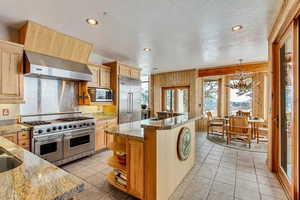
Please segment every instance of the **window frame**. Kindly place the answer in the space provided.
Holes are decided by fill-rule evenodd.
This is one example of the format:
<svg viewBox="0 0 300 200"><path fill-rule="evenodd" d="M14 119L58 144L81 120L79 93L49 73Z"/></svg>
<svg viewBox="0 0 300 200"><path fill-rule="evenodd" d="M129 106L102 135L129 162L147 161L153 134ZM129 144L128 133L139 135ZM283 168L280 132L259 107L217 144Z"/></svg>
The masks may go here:
<svg viewBox="0 0 300 200"><path fill-rule="evenodd" d="M230 104L231 100L231 90L233 89L229 88L228 87L229 91L228 89L227 102L227 115L230 115L231 111L231 109L229 108L231 108ZM254 97L253 88L251 88L252 92L251 103L250 109L251 107L251 111L250 112L252 116L253 114L253 99ZM235 78L233 77L235 76L230 76L229 78L228 76L227 83L227 84L231 83L229 82L233 80L238 80ZM253 79L252 75L251 78L252 79Z"/></svg>
<svg viewBox="0 0 300 200"><path fill-rule="evenodd" d="M190 87L189 85L187 86L178 86L166 87L162 87L161 89L162 93L162 97L161 101L162 101L161 107L163 111L166 110L165 99L165 92L163 91L168 90L174 90L176 91L176 89L188 89L188 112L190 112L190 104L191 100L190 93ZM174 95L174 108L173 112L177 112L176 108L177 100L177 96L178 95ZM176 92L174 93L176 94Z"/></svg>
<svg viewBox="0 0 300 200"><path fill-rule="evenodd" d="M205 99L204 90L205 90L204 86L205 88L205 82L210 81L217 81L218 85L217 94L217 117L220 117L221 116L222 96L222 78L217 77L217 78L215 77L213 78L206 78L203 80L202 93L203 94L202 97L203 106L202 107L202 111L203 115L205 115L208 113L205 113L205 104L204 106Z"/></svg>

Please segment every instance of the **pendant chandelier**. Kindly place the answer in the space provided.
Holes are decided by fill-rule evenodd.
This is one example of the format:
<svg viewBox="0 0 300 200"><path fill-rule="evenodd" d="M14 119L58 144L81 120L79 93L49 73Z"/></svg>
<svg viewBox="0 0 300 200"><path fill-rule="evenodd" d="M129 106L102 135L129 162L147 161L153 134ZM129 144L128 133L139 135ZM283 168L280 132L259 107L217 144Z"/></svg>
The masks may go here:
<svg viewBox="0 0 300 200"><path fill-rule="evenodd" d="M259 82L255 81L252 80L251 73L250 73L241 72L234 75L237 78L235 78L229 82L226 86L232 89L236 89L239 90L235 93L240 96L241 95L248 93L253 88L259 85ZM240 59L240 66L242 62L242 59Z"/></svg>

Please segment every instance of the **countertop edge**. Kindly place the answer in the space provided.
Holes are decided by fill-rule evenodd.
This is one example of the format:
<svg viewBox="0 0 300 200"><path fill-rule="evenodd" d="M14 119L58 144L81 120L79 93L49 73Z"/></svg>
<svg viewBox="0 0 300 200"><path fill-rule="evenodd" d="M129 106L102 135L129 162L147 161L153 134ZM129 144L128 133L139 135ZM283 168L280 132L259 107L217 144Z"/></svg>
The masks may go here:
<svg viewBox="0 0 300 200"><path fill-rule="evenodd" d="M111 135L118 136L126 138L138 140L144 142L144 137L142 137L131 135L128 133L130 132L129 130L127 134L127 131L125 134L125 131L123 132L118 131L104 130L104 132Z"/></svg>
<svg viewBox="0 0 300 200"><path fill-rule="evenodd" d="M157 126L153 125L141 124L141 127L144 128L153 128L157 130L166 130L176 128L185 124L186 123L187 123L198 120L202 118L201 116L196 116L198 117L194 117L185 121L181 123L175 124L177 125L173 125ZM174 118L176 118L175 116Z"/></svg>

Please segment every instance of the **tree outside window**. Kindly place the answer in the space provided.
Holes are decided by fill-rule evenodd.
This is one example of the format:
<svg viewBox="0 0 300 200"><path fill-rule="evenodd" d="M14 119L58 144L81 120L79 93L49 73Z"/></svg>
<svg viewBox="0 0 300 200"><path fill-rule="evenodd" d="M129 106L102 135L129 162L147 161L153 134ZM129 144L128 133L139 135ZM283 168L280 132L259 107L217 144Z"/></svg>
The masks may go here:
<svg viewBox="0 0 300 200"><path fill-rule="evenodd" d="M211 115L217 116L218 114L218 99L219 81L217 80L205 80L204 83L204 108L203 110L205 115L207 112L211 112L213 114Z"/></svg>
<svg viewBox="0 0 300 200"><path fill-rule="evenodd" d="M149 100L149 76L142 76L141 79L142 83L141 81L141 90L142 88L141 95L141 104L143 105L147 105L148 108Z"/></svg>
<svg viewBox="0 0 300 200"><path fill-rule="evenodd" d="M252 98L253 94L252 89L247 90L249 91L244 92L240 92L240 90L238 89L230 89L230 95L229 110L229 114L231 115L235 115L237 111L242 110L240 111L247 112L252 112ZM232 82L236 80L230 80Z"/></svg>

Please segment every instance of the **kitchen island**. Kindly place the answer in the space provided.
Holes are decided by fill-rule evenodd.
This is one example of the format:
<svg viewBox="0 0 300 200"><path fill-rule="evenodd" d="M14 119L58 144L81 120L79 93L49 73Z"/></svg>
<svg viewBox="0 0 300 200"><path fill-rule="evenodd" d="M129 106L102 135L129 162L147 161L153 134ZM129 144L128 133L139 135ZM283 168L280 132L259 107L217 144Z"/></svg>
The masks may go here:
<svg viewBox="0 0 300 200"><path fill-rule="evenodd" d="M186 175L194 165L195 157L195 120L200 118L189 114L183 115L161 120L155 119L150 119L129 123L121 124L116 127L106 130L106 133L114 135L113 141L109 146L115 154L108 160L108 164L115 169L107 175L107 179L110 184L122 191L130 194L140 199L151 200L164 200L169 198Z"/></svg>
<svg viewBox="0 0 300 200"><path fill-rule="evenodd" d="M11 200L41 200L39 199L48 200L68 200L74 197L79 192L83 191L84 187L83 181L35 155L4 138L0 136L0 150L5 152L18 161L20 165L7 171L0 172L0 199ZM3 163L5 162L2 158L0 162L1 169L10 166ZM4 158L3 154L0 153L0 157Z"/></svg>

